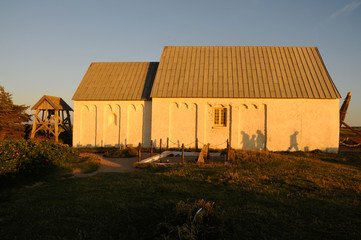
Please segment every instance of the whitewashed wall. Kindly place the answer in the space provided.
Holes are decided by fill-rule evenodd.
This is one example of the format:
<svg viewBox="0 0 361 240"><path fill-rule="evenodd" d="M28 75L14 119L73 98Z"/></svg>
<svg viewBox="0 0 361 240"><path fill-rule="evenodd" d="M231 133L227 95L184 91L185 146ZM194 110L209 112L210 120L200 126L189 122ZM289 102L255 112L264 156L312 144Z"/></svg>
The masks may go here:
<svg viewBox="0 0 361 240"><path fill-rule="evenodd" d="M140 141L143 146L150 146L150 139L154 140L157 147L161 138L164 146L166 139L170 137L170 147L178 147L183 143L188 147L194 147L196 138L202 143L210 143L213 148L225 148L227 138L233 148L246 149L265 149L273 151L294 151L298 150L307 151L318 149L331 152L337 152L339 140L339 99L188 99L166 99L156 98L151 101L74 101L74 122L73 145L77 147L86 146L119 146L127 144L136 146ZM214 107L227 107L227 125L223 127L213 127L213 111Z"/></svg>
<svg viewBox="0 0 361 240"><path fill-rule="evenodd" d="M74 106L74 117L73 140L73 144L75 147L116 146L121 146L126 144L136 146L137 146L140 141L144 146L149 146L150 142L151 126L150 127L151 117L151 108L152 106L150 101L75 101Z"/></svg>
<svg viewBox="0 0 361 240"><path fill-rule="evenodd" d="M249 149L265 149L275 151L308 151L316 149L331 152L337 152L339 141L339 99L198 99L183 98L173 99L153 98L152 105L151 138L157 143L161 138L164 143L168 136L172 146L177 146L183 143L187 146L195 147L194 142L196 138L202 143L210 143L211 147L222 148L226 146L225 140L229 139L232 148ZM227 107L227 125L223 127L213 127L213 107Z"/></svg>

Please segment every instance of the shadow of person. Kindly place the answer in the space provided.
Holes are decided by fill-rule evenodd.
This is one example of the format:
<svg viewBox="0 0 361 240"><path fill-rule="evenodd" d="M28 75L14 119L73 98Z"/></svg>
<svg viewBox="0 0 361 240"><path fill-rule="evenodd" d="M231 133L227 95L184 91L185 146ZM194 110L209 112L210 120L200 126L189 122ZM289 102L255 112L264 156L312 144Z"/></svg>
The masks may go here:
<svg viewBox="0 0 361 240"><path fill-rule="evenodd" d="M259 130L257 130L256 147L256 149L263 150L265 149L265 135Z"/></svg>
<svg viewBox="0 0 361 240"><path fill-rule="evenodd" d="M256 135L253 134L251 139L250 140L249 145L251 146L248 148L252 149L256 149Z"/></svg>
<svg viewBox="0 0 361 240"><path fill-rule="evenodd" d="M242 149L255 149L256 145L256 135L252 135L252 138L250 138L250 136L246 133L243 131L241 131L242 137L242 141L243 145Z"/></svg>
<svg viewBox="0 0 361 240"><path fill-rule="evenodd" d="M246 133L243 131L241 131L242 137L242 142L240 142L244 144L243 145L242 149L244 149L249 148L250 136Z"/></svg>
<svg viewBox="0 0 361 240"><path fill-rule="evenodd" d="M299 151L297 139L297 135L300 133L297 131L295 131L290 137L290 148L289 146L288 151L292 151L290 150L295 149L295 151Z"/></svg>

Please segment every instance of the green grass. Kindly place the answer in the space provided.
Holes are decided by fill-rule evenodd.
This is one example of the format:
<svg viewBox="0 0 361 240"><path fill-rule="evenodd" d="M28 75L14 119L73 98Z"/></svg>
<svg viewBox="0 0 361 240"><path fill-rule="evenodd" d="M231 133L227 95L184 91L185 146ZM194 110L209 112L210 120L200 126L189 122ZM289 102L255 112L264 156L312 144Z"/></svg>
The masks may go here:
<svg viewBox="0 0 361 240"><path fill-rule="evenodd" d="M95 156L84 156L83 158L82 156L78 162L73 162L70 166L69 164L68 169L80 169L81 172L86 173L90 173L95 171L99 169L100 165L100 158L99 158Z"/></svg>
<svg viewBox="0 0 361 240"><path fill-rule="evenodd" d="M127 147L125 148L119 148L109 149L109 150L105 152L104 156L112 158L126 158L138 156L138 150L132 147Z"/></svg>
<svg viewBox="0 0 361 240"><path fill-rule="evenodd" d="M228 239L361 239L361 155L357 153L343 155L320 153L271 153L243 151L233 154L233 165L172 165L168 166L150 165L142 165L139 171L128 173L102 173L92 177L84 178L55 179L35 188L11 187L0 189L0 235L2 239L164 239L175 237L190 225L195 203L204 202L214 204L212 219L208 216L198 224L195 233L185 239L210 239L210 237ZM179 206L185 206L193 210L186 217L179 215Z"/></svg>

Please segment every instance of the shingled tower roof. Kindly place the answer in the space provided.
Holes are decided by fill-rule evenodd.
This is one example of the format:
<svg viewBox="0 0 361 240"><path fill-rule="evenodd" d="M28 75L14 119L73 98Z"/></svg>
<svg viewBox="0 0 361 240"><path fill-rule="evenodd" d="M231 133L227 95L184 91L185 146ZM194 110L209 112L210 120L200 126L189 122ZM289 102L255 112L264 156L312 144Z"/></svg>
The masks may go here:
<svg viewBox="0 0 361 240"><path fill-rule="evenodd" d="M53 96L44 95L31 109L32 110L58 110L64 110L73 111L73 110L62 98Z"/></svg>

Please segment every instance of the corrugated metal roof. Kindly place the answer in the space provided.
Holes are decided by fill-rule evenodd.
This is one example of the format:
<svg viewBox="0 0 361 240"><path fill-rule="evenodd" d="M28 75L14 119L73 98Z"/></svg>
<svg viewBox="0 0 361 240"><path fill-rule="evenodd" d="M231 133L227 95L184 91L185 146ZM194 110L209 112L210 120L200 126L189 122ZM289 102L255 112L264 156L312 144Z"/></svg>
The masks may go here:
<svg viewBox="0 0 361 240"><path fill-rule="evenodd" d="M73 111L73 110L62 98L53 96L44 95L31 109L32 110L38 110L36 109L43 110L49 109L60 110L66 110Z"/></svg>
<svg viewBox="0 0 361 240"><path fill-rule="evenodd" d="M163 51L150 97L169 98L187 98L191 97L214 98L340 98L340 95L328 73L317 47L273 47L239 46L166 46Z"/></svg>
<svg viewBox="0 0 361 240"><path fill-rule="evenodd" d="M144 100L149 99L154 79L158 66L159 62L99 62L97 63L91 63L72 99L75 100Z"/></svg>

